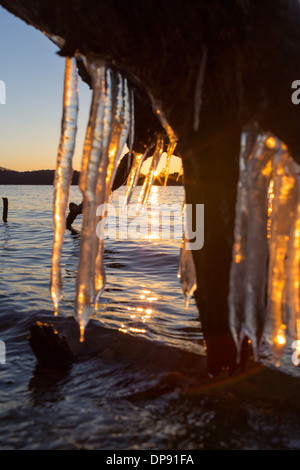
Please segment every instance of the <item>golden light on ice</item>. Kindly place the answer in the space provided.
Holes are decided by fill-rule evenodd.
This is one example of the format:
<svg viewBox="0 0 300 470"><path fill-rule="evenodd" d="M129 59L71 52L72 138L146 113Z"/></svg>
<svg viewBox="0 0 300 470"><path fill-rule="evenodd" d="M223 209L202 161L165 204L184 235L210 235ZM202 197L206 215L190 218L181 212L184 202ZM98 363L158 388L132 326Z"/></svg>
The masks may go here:
<svg viewBox="0 0 300 470"><path fill-rule="evenodd" d="M276 139L272 137L269 137L266 141L266 143L267 147L271 149L275 149L276 145Z"/></svg>

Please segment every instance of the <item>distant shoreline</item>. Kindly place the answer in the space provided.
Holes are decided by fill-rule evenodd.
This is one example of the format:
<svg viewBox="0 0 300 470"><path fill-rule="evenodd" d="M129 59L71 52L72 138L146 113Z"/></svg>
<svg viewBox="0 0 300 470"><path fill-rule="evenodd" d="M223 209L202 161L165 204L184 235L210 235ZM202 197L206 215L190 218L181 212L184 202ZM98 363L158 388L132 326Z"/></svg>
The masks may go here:
<svg viewBox="0 0 300 470"><path fill-rule="evenodd" d="M2 168L0 168L0 185L53 185L54 177L54 170L47 170L25 171L21 172ZM183 186L182 176L177 173L174 173L169 175L167 183L168 186ZM78 185L79 180L80 172L74 170L72 180L72 185ZM164 181L164 175L160 175L154 182L154 185L163 185ZM141 174L137 185L143 184L145 176Z"/></svg>

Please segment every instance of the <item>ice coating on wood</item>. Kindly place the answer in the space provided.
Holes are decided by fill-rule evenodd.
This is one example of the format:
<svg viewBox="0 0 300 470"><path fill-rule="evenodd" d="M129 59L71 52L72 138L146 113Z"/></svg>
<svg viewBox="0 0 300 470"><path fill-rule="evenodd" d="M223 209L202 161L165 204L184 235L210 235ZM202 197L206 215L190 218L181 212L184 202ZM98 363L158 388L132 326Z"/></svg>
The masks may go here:
<svg viewBox="0 0 300 470"><path fill-rule="evenodd" d="M230 327L238 350L238 360L243 341L250 340L255 357L258 360L261 346L267 345L278 365L288 338L299 341L300 325L299 295L300 227L299 165L290 156L286 147L280 140L271 135L258 135L254 143L252 134L244 133L242 137L240 160L240 172L237 197L233 257L230 277L229 316Z"/></svg>
<svg viewBox="0 0 300 470"><path fill-rule="evenodd" d="M242 137L235 229L235 238L230 278L229 315L230 327L239 352L244 340L250 339L256 358L261 344L267 344L272 350L277 364L288 339L296 341L298 351L300 343L300 168L292 159L283 143L271 135L257 135L247 132ZM126 141L132 151L134 124L133 92L128 85L127 80L101 62L85 60L93 85L93 95L83 154L80 183L84 199L82 232L76 298L76 315L80 328L82 341L85 327L98 302L105 285L105 272L103 263L104 239L97 237L95 213L102 220L105 216L106 206L123 149ZM55 180L54 215L55 230L52 261L51 292L56 311L62 295L62 287L60 265L65 226L65 216L72 173L72 159L75 143L77 112L78 108L76 60L67 58L66 65L62 127ZM181 281L187 305L197 286L195 268L191 252L183 241L180 253L178 277ZM166 145L164 133L158 136L151 164L139 197L139 203L144 207L147 203L157 168ZM129 202L133 190L138 180L142 164L147 155L133 154L133 164L128 180L125 200ZM155 111L167 136L167 169L177 141L176 136L157 105ZM298 352L293 362L298 364Z"/></svg>
<svg viewBox="0 0 300 470"><path fill-rule="evenodd" d="M61 128L61 134L56 167L54 183L54 205L53 209L54 229L54 234L52 258L51 285L50 290L56 313L63 293L63 286L61 272L61 259L66 223L66 212L69 195L69 188L72 176L72 160L74 151L77 126L78 102L78 82L76 62L75 58L67 58L65 68L63 107L63 112Z"/></svg>

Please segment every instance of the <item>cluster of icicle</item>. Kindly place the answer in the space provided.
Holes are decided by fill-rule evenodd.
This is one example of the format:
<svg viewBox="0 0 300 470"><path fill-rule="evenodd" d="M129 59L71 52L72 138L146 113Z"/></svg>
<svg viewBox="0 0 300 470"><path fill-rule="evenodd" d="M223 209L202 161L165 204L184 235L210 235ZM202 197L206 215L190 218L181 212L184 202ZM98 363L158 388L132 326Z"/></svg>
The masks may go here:
<svg viewBox="0 0 300 470"><path fill-rule="evenodd" d="M300 276L300 167L289 154L286 145L272 135L256 135L254 139L252 132L242 134L240 161L240 172L236 208L235 239L230 281L229 310L231 330L239 352L246 337L251 343L255 358L259 359L262 348L268 348L278 366L284 349L292 341L297 349L300 342L300 292L299 288ZM298 364L297 353L293 363Z"/></svg>
<svg viewBox="0 0 300 470"><path fill-rule="evenodd" d="M91 315L98 307L98 303L105 286L105 272L103 262L104 245L103 238L98 238L96 231L96 210L100 220L105 217L105 205L108 201L115 175L126 143L131 151L134 137L134 96L126 78L101 62L81 57L92 80L93 93L89 119L84 146L79 186L83 196L83 217L75 305L75 314L80 330L80 340L83 341L85 328ZM52 259L51 294L56 314L63 294L63 288L61 270L61 258L66 224L65 220L72 174L72 160L75 144L78 108L78 82L76 58L67 58L66 62L61 136L58 155L54 187L54 237ZM164 151L166 133L168 141L166 151L166 175L168 175L170 159L176 146L177 139L159 107L154 105L153 107L163 127L165 134L158 136L148 173L140 193L138 201L142 209L147 204L156 171ZM143 162L148 154L148 149L143 156L132 151L133 161L128 178L125 199L125 206L129 203L140 173ZM99 214L99 207L103 207Z"/></svg>

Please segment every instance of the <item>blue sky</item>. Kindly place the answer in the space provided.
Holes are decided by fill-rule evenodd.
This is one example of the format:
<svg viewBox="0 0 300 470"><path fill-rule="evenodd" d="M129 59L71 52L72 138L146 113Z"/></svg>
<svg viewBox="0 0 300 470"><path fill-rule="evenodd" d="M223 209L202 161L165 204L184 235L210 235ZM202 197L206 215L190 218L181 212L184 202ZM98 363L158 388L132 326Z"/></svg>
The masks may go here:
<svg viewBox="0 0 300 470"><path fill-rule="evenodd" d="M40 32L0 7L0 80L4 81L6 86L6 104L0 104L0 167L21 171L29 170L50 169L55 169L57 152L59 141L62 110L62 100L65 59L57 55L58 48L46 37ZM79 79L79 113L78 130L73 165L74 169L79 170L91 98L91 92L88 86ZM178 163L172 170L178 170Z"/></svg>
<svg viewBox="0 0 300 470"><path fill-rule="evenodd" d="M60 133L64 71L64 59L56 54L58 48L39 31L20 20L0 7L0 50L1 54L0 69L0 80L4 80L6 87L6 104L0 104L0 166L16 170L26 170L55 168L57 151ZM80 80L79 86L80 104L78 134L74 159L74 168L79 170L91 96L88 86Z"/></svg>

